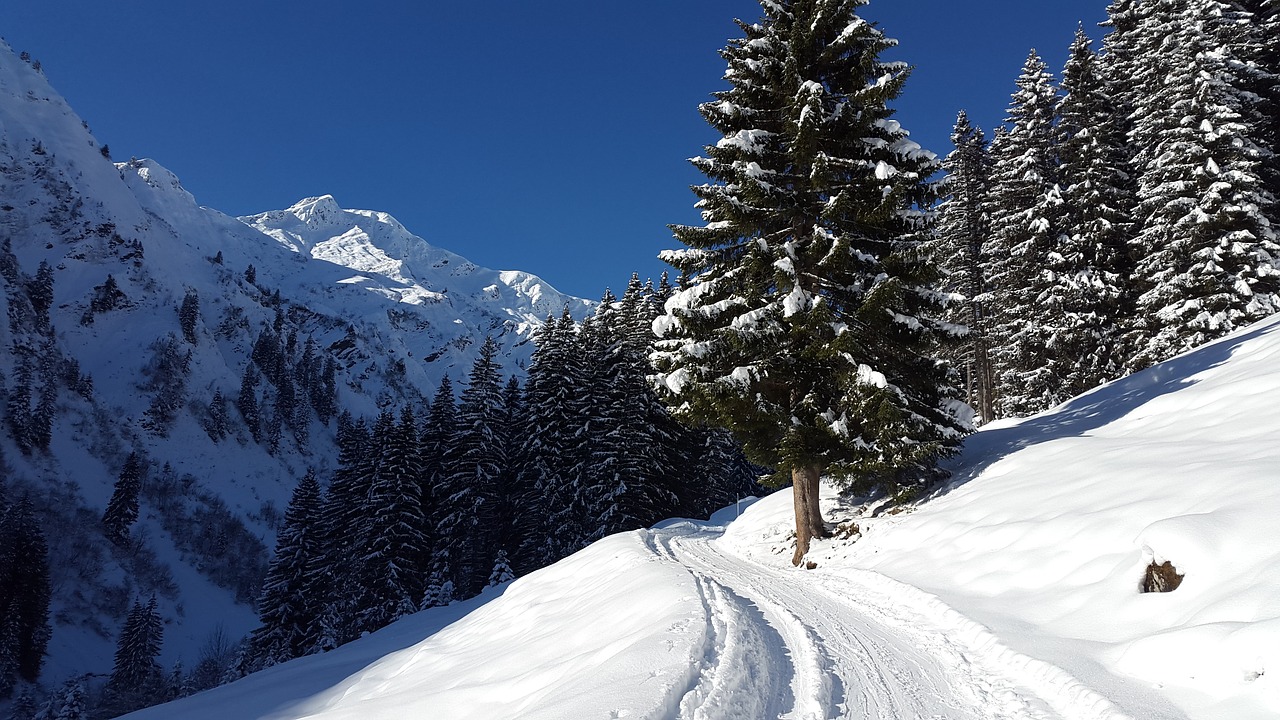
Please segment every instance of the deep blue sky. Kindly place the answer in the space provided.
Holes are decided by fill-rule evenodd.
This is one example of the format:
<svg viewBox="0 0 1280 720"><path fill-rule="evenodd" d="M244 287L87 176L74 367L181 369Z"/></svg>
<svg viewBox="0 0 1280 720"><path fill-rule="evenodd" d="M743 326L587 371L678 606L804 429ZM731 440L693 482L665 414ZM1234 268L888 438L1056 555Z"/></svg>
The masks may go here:
<svg viewBox="0 0 1280 720"><path fill-rule="evenodd" d="M703 180L685 161L716 139L695 108L723 85L719 49L738 32L731 19L756 20L761 12L754 0L653 0L639 4L601 0L460 2L179 2L172 0L15 0L0 4L0 32L17 51L26 50L43 63L45 73L119 160L149 156L174 171L201 203L235 216L286 207L302 197L330 193L345 207L388 211L418 235L487 267L533 271L564 292L595 299L606 285L618 289L632 270L656 277L664 267L654 256L674 244L666 224L698 221L688 186ZM875 0L862 12L902 44L890 57L917 66L898 107L898 118L922 145L945 156L956 111L963 107L987 131L1002 120L1019 68L1034 46L1057 72L1079 21L1096 39L1108 0L975 0Z"/></svg>

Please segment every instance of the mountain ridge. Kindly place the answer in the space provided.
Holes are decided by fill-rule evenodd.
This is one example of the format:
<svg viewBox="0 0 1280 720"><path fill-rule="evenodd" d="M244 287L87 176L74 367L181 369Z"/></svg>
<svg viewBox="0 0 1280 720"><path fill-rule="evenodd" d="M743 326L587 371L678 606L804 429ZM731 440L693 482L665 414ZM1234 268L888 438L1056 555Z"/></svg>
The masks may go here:
<svg viewBox="0 0 1280 720"><path fill-rule="evenodd" d="M531 337L548 314L584 318L594 303L562 294L530 273L484 269L413 234L386 212L343 210L330 195L248 218L261 227L202 206L173 173L150 158L116 163L40 71L0 43L0 309L10 320L0 326L0 453L8 498L31 497L51 539L54 630L43 681L110 669L117 627L133 599L156 593L167 628L162 661L196 663L202 645L218 634L237 638L254 625L252 577L261 572L293 484L310 468L324 476L336 466L335 417L344 410L359 418L408 405L420 411L444 376L462 384L486 336L496 339L504 374L522 374L533 348ZM137 452L147 466L141 511L127 547L112 547L98 523L128 454ZM222 538L186 529L198 515L222 530ZM306 233L287 234L285 220L311 220ZM246 392L261 417L245 417ZM39 286L46 281L51 299L46 305ZM27 438L32 423L48 430Z"/></svg>

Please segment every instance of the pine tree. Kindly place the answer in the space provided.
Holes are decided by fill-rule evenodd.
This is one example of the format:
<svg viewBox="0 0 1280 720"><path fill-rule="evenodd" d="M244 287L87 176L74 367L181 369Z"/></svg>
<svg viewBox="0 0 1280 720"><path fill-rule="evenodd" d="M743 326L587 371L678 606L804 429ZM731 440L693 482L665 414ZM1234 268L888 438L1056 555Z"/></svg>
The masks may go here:
<svg viewBox="0 0 1280 720"><path fill-rule="evenodd" d="M153 596L146 605L136 600L126 619L117 642L113 670L103 692L102 709L108 713L122 714L159 702L163 693L164 679L157 659L162 645L163 625L158 613L156 600Z"/></svg>
<svg viewBox="0 0 1280 720"><path fill-rule="evenodd" d="M383 527L377 515L383 510L375 502L375 489L380 483L380 474L386 459L385 451L395 427L394 417L385 409L374 421L357 452L352 455L353 464L341 466L335 476L326 499L326 530L333 545L326 551L326 563L333 577L329 582L331 590L322 626L339 632L338 643L344 643L381 627L382 619L371 613L376 600L366 589L382 579L381 566L371 550Z"/></svg>
<svg viewBox="0 0 1280 720"><path fill-rule="evenodd" d="M583 330L589 367L583 395L594 402L590 411L593 422L583 434L589 440L582 453L592 471L583 505L588 516L595 520L585 540L594 540L612 533L646 527L676 512L679 502L671 481L677 426L646 381L649 368L647 357L652 348L651 315L645 300L645 288L634 273L615 310L602 301L591 323L592 331Z"/></svg>
<svg viewBox="0 0 1280 720"><path fill-rule="evenodd" d="M1167 0L1147 19L1149 35L1165 34L1156 61L1169 70L1165 81L1156 86L1135 120L1134 137L1140 147L1137 156L1140 231L1133 242L1139 260L1134 273L1137 313L1130 339L1136 352L1130 364L1133 370L1158 362L1280 310L1280 275L1275 266L1280 247L1266 214L1273 202L1263 185L1257 130L1247 123L1248 79L1240 73L1239 17L1227 4L1210 0Z"/></svg>
<svg viewBox="0 0 1280 720"><path fill-rule="evenodd" d="M515 528L520 543L513 561L517 574L522 575L556 561L577 550L586 536L578 479L573 473L581 467L577 453L582 446L579 437L584 415L577 386L582 375L582 356L574 323L566 307L559 320L549 317L535 337L537 347L531 360L525 391L526 411L523 426L523 441L519 449L520 465L515 504L523 510Z"/></svg>
<svg viewBox="0 0 1280 720"><path fill-rule="evenodd" d="M349 589L357 586L354 558L358 548L354 531L361 520L368 490L359 473L365 455L372 452L370 435L362 420L353 422L345 411L338 421L337 443L339 451L338 464L323 500L318 530L321 559L316 570L318 580L326 590L320 598L322 606L316 646L306 652L327 651L356 637L351 618L354 613L354 599Z"/></svg>
<svg viewBox="0 0 1280 720"><path fill-rule="evenodd" d="M1065 93L1059 105L1058 171L1064 200L1064 231L1057 252L1062 259L1056 280L1063 314L1051 351L1061 365L1061 397L1072 397L1122 375L1127 352L1122 343L1122 328L1132 314L1126 285L1133 268L1126 253L1134 229L1130 213L1135 204L1123 128L1101 66L1083 30L1077 30L1063 74L1062 87Z"/></svg>
<svg viewBox="0 0 1280 720"><path fill-rule="evenodd" d="M28 455L35 448L35 441L32 436L31 405L33 390L33 380L30 364L27 358L31 350L18 345L15 339L13 354L15 361L15 376L13 386L9 389L6 400L6 420L9 426L11 436L23 455Z"/></svg>
<svg viewBox="0 0 1280 720"><path fill-rule="evenodd" d="M426 580L421 558L427 553L423 531L425 520L422 509L419 483L422 472L416 419L409 408L404 408L399 424L392 425L389 413L384 413L375 425L374 437L380 440L380 460L370 484L366 522L369 526L367 540L363 547L360 628L376 629L417 610L417 602L424 592Z"/></svg>
<svg viewBox="0 0 1280 720"><path fill-rule="evenodd" d="M199 318L199 300L197 290L188 288L178 311L179 323L184 340L191 345L196 345L198 339L196 328Z"/></svg>
<svg viewBox="0 0 1280 720"><path fill-rule="evenodd" d="M948 174L944 186L947 196L939 209L938 243L935 255L946 276L944 288L964 299L954 301L949 316L970 329L958 356L965 375L967 400L984 422L994 418L994 381L988 352L987 319L981 298L986 288L982 248L990 233L989 202L991 163L982 130L970 124L966 113L960 110L951 137L955 150L942 163Z"/></svg>
<svg viewBox="0 0 1280 720"><path fill-rule="evenodd" d="M36 314L38 326L42 328L47 328L49 321L49 311L53 304L54 282L53 272L48 262L42 260L39 265L36 274L26 285L26 293Z"/></svg>
<svg viewBox="0 0 1280 720"><path fill-rule="evenodd" d="M519 447L521 440L520 434L525 410L524 393L517 376L511 375L503 389L502 404L499 426L499 443L504 463L500 471L500 486L505 489L500 498L497 546L509 558L519 545L515 530L518 515L522 510L515 505L519 484Z"/></svg>
<svg viewBox="0 0 1280 720"><path fill-rule="evenodd" d="M23 688L13 703L10 709L8 720L35 720L37 709L36 703L30 691L30 688Z"/></svg>
<svg viewBox="0 0 1280 720"><path fill-rule="evenodd" d="M135 450L128 456L116 482L113 491L102 518L102 524L107 537L114 544L122 546L128 541L129 529L138 518L139 508L139 495L145 470L144 461Z"/></svg>
<svg viewBox="0 0 1280 720"><path fill-rule="evenodd" d="M1280 44L1275 39L1280 36L1280 0L1238 0L1237 5L1249 15L1237 26L1242 36L1239 59L1240 69L1244 72L1243 89L1252 94L1246 107L1249 121L1254 128L1260 152L1260 172L1266 192L1273 200L1280 201ZM1268 215L1272 228L1280 227L1280 207L1274 204Z"/></svg>
<svg viewBox="0 0 1280 720"><path fill-rule="evenodd" d="M259 381L258 376L252 364L248 364L245 369L237 400L237 408L251 436L255 442L261 442L262 438L259 408L256 387Z"/></svg>
<svg viewBox="0 0 1280 720"><path fill-rule="evenodd" d="M700 107L703 117L724 137L693 163L713 182L693 188L706 225L673 227L674 235L689 248L663 254L686 278L684 287L668 303L657 354L660 385L682 412L727 426L740 438L751 456L794 482L798 564L813 538L827 534L818 504L818 480L823 471L861 486L913 487L939 478L938 459L954 452L966 428L949 410L959 394L952 372L933 358L942 331L936 268L919 255L932 188L926 181L938 166L892 118L887 103L901 94L907 67L880 61L877 56L895 43L855 14L866 0L799 0L762 3L763 21L739 26L745 35L723 50L730 87Z"/></svg>
<svg viewBox="0 0 1280 720"><path fill-rule="evenodd" d="M320 520L320 489L314 470L308 470L295 489L285 514L283 526L278 536L275 555L269 568L258 604L261 626L250 636L250 666L265 667L313 652L317 648L324 584L316 574L321 562L321 546L317 527Z"/></svg>
<svg viewBox="0 0 1280 720"><path fill-rule="evenodd" d="M18 679L34 683L39 677L51 631L49 624L49 606L52 595L47 544L29 500L24 498L0 511L0 617L3 623L0 627L0 689L12 689L13 672Z"/></svg>
<svg viewBox="0 0 1280 720"><path fill-rule="evenodd" d="M503 405L500 369L496 359L498 347L493 338L487 338L472 367L467 384L460 397L454 449L456 460L452 473L443 479L440 496L442 520L437 530L439 542L447 548L455 585L460 597L469 597L478 593L487 583L497 549L499 514L507 490L502 483L506 460L502 443L502 419Z"/></svg>
<svg viewBox="0 0 1280 720"><path fill-rule="evenodd" d="M452 382L448 376L443 376L432 400L425 424L420 435L420 455L423 467L419 483L419 495L424 517L424 546L429 549L420 560L420 566L427 568L428 584L420 607L426 608L453 601L449 549L440 536L439 529L447 512L443 503L446 478L454 472L457 428L457 410ZM450 588L446 599L440 590L447 581Z"/></svg>
<svg viewBox="0 0 1280 720"><path fill-rule="evenodd" d="M987 292L979 298L990 314L990 358L996 385L995 416L1020 416L1046 409L1066 399L1061 382L1066 369L1053 351L1053 342L1062 322L1062 297L1055 281L1064 270L1065 260L1059 252L1065 217L1056 164L1055 127L1057 96L1052 77L1039 55L1032 50L1023 68L1010 104L1007 131L998 133L990 148L993 167L991 182L991 239L983 247L987 270Z"/></svg>
<svg viewBox="0 0 1280 720"><path fill-rule="evenodd" d="M495 558L494 565L489 575L487 586L490 587L498 586L514 579L514 574L507 560L507 554L505 550L499 550Z"/></svg>
<svg viewBox="0 0 1280 720"><path fill-rule="evenodd" d="M18 618L15 614L0 615L0 699L6 698L11 695L18 680L18 670L20 646L20 634L21 630Z"/></svg>
<svg viewBox="0 0 1280 720"><path fill-rule="evenodd" d="M226 400L220 389L216 389L210 401L207 416L205 420L205 428L212 440L216 443L224 439L230 433L229 419L227 412Z"/></svg>
<svg viewBox="0 0 1280 720"><path fill-rule="evenodd" d="M61 688L50 696L40 717L50 720L90 720L90 714L87 708L86 695L82 681L76 677L65 682Z"/></svg>

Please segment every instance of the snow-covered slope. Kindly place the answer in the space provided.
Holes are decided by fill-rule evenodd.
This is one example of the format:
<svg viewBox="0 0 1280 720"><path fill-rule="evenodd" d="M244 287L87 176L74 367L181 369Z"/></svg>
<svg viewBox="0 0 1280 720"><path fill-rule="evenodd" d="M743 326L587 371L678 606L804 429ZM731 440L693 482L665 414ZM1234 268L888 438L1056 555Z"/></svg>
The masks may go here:
<svg viewBox="0 0 1280 720"><path fill-rule="evenodd" d="M237 640L254 622L251 600L289 492L309 467L325 478L335 463L335 415L346 409L358 417L424 403L445 375L462 382L486 336L497 339L504 373L521 373L534 347L529 338L541 319L567 309L580 320L591 303L560 294L540 279L522 272L487 270L427 243L384 213L342 210L331 197L311 198L287 209L240 220L201 206L172 173L150 159L113 164L84 123L38 71L0 42L0 312L9 322L0 324L0 457L9 493L32 494L53 546L55 628L43 680L53 684L73 673L108 671L119 622L133 599L158 593L167 628L162 662L194 665L199 647L218 633ZM150 471L132 547L112 548L97 525L127 455L135 450L148 458ZM49 439L31 441L22 435L46 411L51 417ZM246 375L260 418L250 421L239 411ZM41 264L51 283L51 303L41 294ZM180 316L179 308L192 301L196 312Z"/></svg>
<svg viewBox="0 0 1280 720"><path fill-rule="evenodd" d="M791 497L784 491L706 522L670 522L657 529L610 537L563 562L516 581L501 595L441 630L459 608L432 609L324 656L301 658L221 688L129 717L201 720L225 717L225 707L244 718L399 718L417 711L440 718L610 717L926 717L1258 720L1280 716L1280 545L1274 538L1280 510L1280 414L1280 320L1270 320L1021 422L988 427L970 438L955 464L955 481L936 496L903 513L880 505L844 504L829 487L823 503L840 536L815 543L812 571L790 567ZM1151 560L1170 561L1186 576L1180 588L1165 594L1138 593L1143 570Z"/></svg>

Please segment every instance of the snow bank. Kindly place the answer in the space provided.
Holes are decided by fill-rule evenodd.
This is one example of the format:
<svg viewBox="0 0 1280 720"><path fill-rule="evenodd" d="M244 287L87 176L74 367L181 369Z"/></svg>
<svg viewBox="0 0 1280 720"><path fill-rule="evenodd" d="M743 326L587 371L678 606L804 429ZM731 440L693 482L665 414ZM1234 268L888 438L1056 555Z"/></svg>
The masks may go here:
<svg viewBox="0 0 1280 720"><path fill-rule="evenodd" d="M126 716L132 719L196 720L313 718L375 720L411 717L552 719L574 717L647 717L672 714L693 682L708 639L704 608L692 577L670 563L662 563L645 542L645 532L614 535L553 566L511 583L498 598L490 594L464 604L425 611L324 655L301 658L211 691Z"/></svg>
<svg viewBox="0 0 1280 720"><path fill-rule="evenodd" d="M1017 422L996 423L973 436L954 465L955 483L912 512L893 515L868 508L835 510L835 519L859 524L861 539L818 542L810 555L823 574L873 571L937 597L939 614L951 608L1015 654L1055 665L1136 717L1280 718L1280 544L1275 541L1276 518L1280 516L1280 416L1273 411L1280 398L1280 323L1271 320L1080 397L1043 414ZM788 492L762 501L728 529L722 542L739 554L773 564L785 564L792 509ZM1142 595L1138 589L1147 564L1169 560L1186 578L1176 591ZM833 493L824 499L834 511Z"/></svg>

